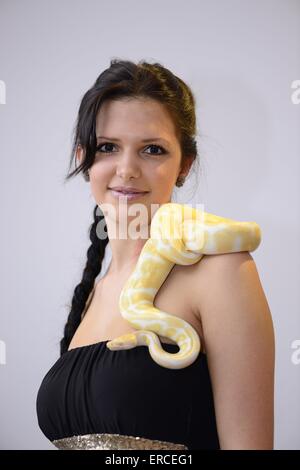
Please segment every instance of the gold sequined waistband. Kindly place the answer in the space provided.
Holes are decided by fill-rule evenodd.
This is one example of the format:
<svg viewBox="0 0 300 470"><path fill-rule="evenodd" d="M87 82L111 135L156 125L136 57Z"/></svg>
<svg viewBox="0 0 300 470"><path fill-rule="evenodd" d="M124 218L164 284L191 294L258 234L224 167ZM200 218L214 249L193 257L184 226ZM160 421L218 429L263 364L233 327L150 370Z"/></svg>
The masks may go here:
<svg viewBox="0 0 300 470"><path fill-rule="evenodd" d="M165 441L153 440L140 437L122 435L118 434L110 434L105 433L101 434L90 434L74 436L51 441L58 449L65 450L146 450L150 449L167 450L188 450L188 447L182 444L177 444Z"/></svg>

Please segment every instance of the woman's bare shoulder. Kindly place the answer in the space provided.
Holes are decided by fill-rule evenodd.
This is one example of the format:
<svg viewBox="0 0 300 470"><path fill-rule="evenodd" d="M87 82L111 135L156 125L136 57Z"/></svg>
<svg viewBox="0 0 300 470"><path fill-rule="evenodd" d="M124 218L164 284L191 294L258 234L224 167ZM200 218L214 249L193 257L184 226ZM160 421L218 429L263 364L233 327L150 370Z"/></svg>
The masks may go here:
<svg viewBox="0 0 300 470"><path fill-rule="evenodd" d="M226 296L234 293L230 290L227 290L230 284L233 289L233 285L237 280L238 275L247 272L252 272L252 277L256 277L256 281L259 280L258 274L254 260L250 253L247 251L245 252L241 252L212 255L204 255L202 259L196 264L193 275L194 279L193 286L193 298L195 302L195 309L199 314L204 313L202 306L206 303L213 300L212 295L215 289L226 288Z"/></svg>
<svg viewBox="0 0 300 470"><path fill-rule="evenodd" d="M194 301L201 317L214 396L219 436L222 449L270 449L273 445L273 422L274 376L275 345L273 324L270 310L253 257L248 252L204 256L195 272Z"/></svg>

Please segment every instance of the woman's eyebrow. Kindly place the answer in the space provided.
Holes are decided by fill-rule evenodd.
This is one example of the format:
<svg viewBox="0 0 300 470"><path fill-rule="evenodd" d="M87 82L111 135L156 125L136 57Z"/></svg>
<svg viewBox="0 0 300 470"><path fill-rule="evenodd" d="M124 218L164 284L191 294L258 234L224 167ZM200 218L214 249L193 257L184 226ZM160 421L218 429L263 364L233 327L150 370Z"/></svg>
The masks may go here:
<svg viewBox="0 0 300 470"><path fill-rule="evenodd" d="M167 143L165 144L169 144L169 142L163 138L159 137L153 137L155 138L142 139L141 142L148 143L146 142L157 141L161 141ZM117 138L112 137L98 136L97 135L97 139L101 139L102 138L107 140L121 142L121 140Z"/></svg>

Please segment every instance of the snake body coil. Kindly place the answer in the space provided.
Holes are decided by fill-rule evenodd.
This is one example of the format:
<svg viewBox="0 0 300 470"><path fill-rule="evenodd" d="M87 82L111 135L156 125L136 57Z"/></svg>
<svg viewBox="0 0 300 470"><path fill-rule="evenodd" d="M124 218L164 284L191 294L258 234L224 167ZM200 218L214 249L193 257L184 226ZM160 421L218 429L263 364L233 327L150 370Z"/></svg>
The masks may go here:
<svg viewBox="0 0 300 470"><path fill-rule="evenodd" d="M126 282L121 292L119 306L121 315L138 331L123 335L108 342L107 346L111 351L129 349L142 345L148 346L151 357L158 364L166 368L177 369L186 367L195 361L200 351L201 345L199 336L195 329L186 321L176 316L160 310L154 307L155 296L175 264L186 265L191 265L199 262L204 255L229 253L247 251L252 252L259 246L261 239L261 233L259 225L254 222L240 222L235 220L214 215L186 205L174 203L168 203L160 206L151 220L150 237L143 247L134 270ZM167 352L162 348L158 335L164 336L176 342L180 350L176 353Z"/></svg>

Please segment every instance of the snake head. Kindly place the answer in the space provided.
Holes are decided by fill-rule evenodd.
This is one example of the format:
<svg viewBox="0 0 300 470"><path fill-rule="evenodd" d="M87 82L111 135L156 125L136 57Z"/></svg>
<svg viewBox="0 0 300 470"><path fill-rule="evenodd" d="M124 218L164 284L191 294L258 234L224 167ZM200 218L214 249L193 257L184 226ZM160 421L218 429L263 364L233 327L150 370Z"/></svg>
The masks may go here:
<svg viewBox="0 0 300 470"><path fill-rule="evenodd" d="M132 349L138 345L137 339L135 333L128 333L108 342L106 344L109 349L113 351L118 350Z"/></svg>

